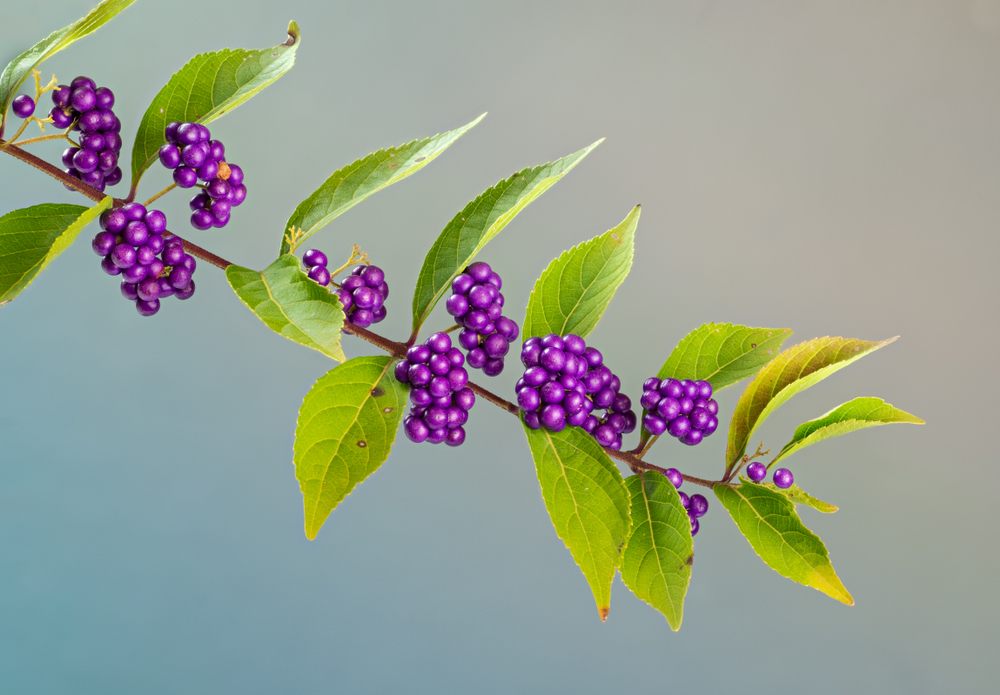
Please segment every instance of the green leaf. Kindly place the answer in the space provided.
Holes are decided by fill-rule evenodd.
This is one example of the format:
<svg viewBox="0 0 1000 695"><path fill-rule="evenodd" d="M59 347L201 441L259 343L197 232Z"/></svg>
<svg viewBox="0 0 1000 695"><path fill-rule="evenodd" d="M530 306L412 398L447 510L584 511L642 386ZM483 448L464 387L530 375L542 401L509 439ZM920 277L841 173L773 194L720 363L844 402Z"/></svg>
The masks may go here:
<svg viewBox="0 0 1000 695"><path fill-rule="evenodd" d="M618 226L563 253L551 262L536 282L530 296L522 334L524 338L555 333L559 335L574 334L585 337L595 328L617 289L625 279L632 265L634 246L634 236L640 214L640 206L636 206Z"/></svg>
<svg viewBox="0 0 1000 695"><path fill-rule="evenodd" d="M159 148L165 143L165 126L172 122L195 122L206 124L231 111L277 80L293 66L301 38L298 26L293 20L288 27L288 39L275 47L257 50L229 49L197 55L179 70L158 93L146 111L139 125L132 153L132 191L136 190L139 181L145 171L157 157Z"/></svg>
<svg viewBox="0 0 1000 695"><path fill-rule="evenodd" d="M808 388L860 358L896 340L899 336L879 342L874 342L836 337L816 338L788 348L762 369L748 385L737 404L730 425L727 448L727 474L744 454L746 447L756 428L775 410L794 395Z"/></svg>
<svg viewBox="0 0 1000 695"><path fill-rule="evenodd" d="M42 62L73 43L97 30L133 3L136 0L104 0L84 17L70 25L52 33L47 37L19 55L7 65L0 77L0 136L2 136L8 110L19 89L28 77ZM34 89L30 95L34 97Z"/></svg>
<svg viewBox="0 0 1000 695"><path fill-rule="evenodd" d="M306 396L299 411L294 444L294 459L296 474L304 498L305 534L312 541L332 511L355 487L375 471L387 459L406 405L407 389L392 377L390 370L395 360L388 356L356 357L336 367L319 379Z"/></svg>
<svg viewBox="0 0 1000 695"><path fill-rule="evenodd" d="M21 293L49 263L71 245L84 227L112 205L112 197L106 197L93 208L67 204L43 204L13 211L0 218L0 304L5 304Z"/></svg>
<svg viewBox="0 0 1000 695"><path fill-rule="evenodd" d="M716 483L714 491L752 547L766 564L780 574L797 582L814 588L848 605L854 605L854 600L841 582L829 560L826 547L818 537L803 525L796 513L794 504L785 496L741 478L741 484L738 488Z"/></svg>
<svg viewBox="0 0 1000 695"><path fill-rule="evenodd" d="M625 550L621 566L622 580L635 595L648 603L663 614L674 631L679 630L682 622L684 598L689 585L694 554L690 520L682 504L677 489L662 475L652 471L624 479L631 498L632 531Z"/></svg>
<svg viewBox="0 0 1000 695"><path fill-rule="evenodd" d="M803 504L814 508L823 513L835 513L839 508L834 505L824 502L810 495L801 489L798 485L793 483L789 488L785 489L779 488L772 483L764 483L762 486L785 497L796 504Z"/></svg>
<svg viewBox="0 0 1000 695"><path fill-rule="evenodd" d="M782 449L772 462L773 463L819 441L869 427L894 423L924 424L924 421L889 404L880 398L868 397L859 397L841 405L818 418L802 424L796 429L793 437Z"/></svg>
<svg viewBox="0 0 1000 695"><path fill-rule="evenodd" d="M294 227L302 230L304 234L298 238L297 244L301 243L334 219L373 194L415 173L432 161L460 137L477 124L485 117L485 113L472 122L458 129L396 147L377 151L333 173L324 183L296 208L285 227L285 233ZM281 246L281 254L291 253L291 248L283 231Z"/></svg>
<svg viewBox="0 0 1000 695"><path fill-rule="evenodd" d="M471 202L449 222L431 248L424 260L415 289L413 303L413 330L414 336L436 304L450 287L452 281L495 236L522 210L558 181L598 145L603 139L575 153L554 162L522 170L490 188Z"/></svg>
<svg viewBox="0 0 1000 695"><path fill-rule="evenodd" d="M752 328L741 325L706 323L684 337L670 355L657 374L658 379L671 378L709 381L715 392L751 376L778 355L781 345L793 332L789 329Z"/></svg>
<svg viewBox="0 0 1000 695"><path fill-rule="evenodd" d="M568 427L559 432L551 432L544 429L534 430L524 426L535 464L544 502L557 533L569 549L591 588L602 622L609 612L611 586L615 571L620 563L630 528L630 500L620 473L606 453L593 438L577 427Z"/></svg>
<svg viewBox="0 0 1000 695"><path fill-rule="evenodd" d="M226 270L227 279L241 301L271 329L282 336L320 352L340 362L346 359L340 344L344 313L336 295L309 278L302 272L298 258L291 255L282 255L264 271L256 271L231 264Z"/></svg>

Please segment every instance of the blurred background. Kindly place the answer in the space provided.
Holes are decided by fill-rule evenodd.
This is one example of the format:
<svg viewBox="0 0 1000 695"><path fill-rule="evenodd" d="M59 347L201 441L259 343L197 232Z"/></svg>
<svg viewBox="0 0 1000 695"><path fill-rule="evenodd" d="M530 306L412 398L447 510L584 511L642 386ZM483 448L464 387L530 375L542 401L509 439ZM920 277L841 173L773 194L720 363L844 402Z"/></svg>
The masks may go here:
<svg viewBox="0 0 1000 695"><path fill-rule="evenodd" d="M689 688L787 693L994 693L1000 645L994 430L997 417L998 184L1000 180L1000 2L992 0L845 2L364 2L138 2L109 25L42 65L65 82L82 73L115 90L127 153L144 108L173 72L198 51L275 46L293 18L304 32L296 68L257 97L210 127L245 173L250 195L226 230L198 233L187 226L187 195L179 191L161 202L174 230L235 262L260 269L274 259L283 225L296 205L336 169L371 151L458 127L488 110L489 116L426 169L357 206L311 240L335 262L358 242L387 273L392 292L381 333L403 340L420 259L448 220L478 193L520 168L559 158L605 136L607 141L511 224L481 255L504 276L507 305L519 323L534 279L559 252L618 224L637 202L643 205L632 272L592 337L634 398L680 338L706 320L794 329L793 343L822 335L902 339L794 398L758 432L775 452L800 424L855 396L878 396L925 419L928 425L873 428L812 447L788 460L799 484L842 510L828 517L803 508L803 521L821 536L857 605L851 608L775 574L758 559L714 497L699 534L683 629L678 633L616 580L608 623L600 623L587 584L547 518L520 425L483 402L473 411L467 444L457 450L399 441L389 460L333 513L315 542L306 541L291 443L300 399L334 363L270 332L237 301L222 273L202 262L192 302L168 301L154 319L140 318L90 250L88 231L0 315L0 691L14 693L437 692L629 692ZM0 59L5 63L40 38L86 14L93 0L44 0L1 7ZM86 202L39 173L5 156L0 161L0 212L48 201ZM723 432L693 450L670 440L655 446L649 460L709 478L723 470ZM169 172L156 164L144 178L140 200L169 184ZM510 392L519 372L513 357L494 389ZM743 387L737 385L720 395L724 425ZM62 148L45 142L33 151L55 162ZM368 344L346 338L348 355L371 354ZM448 326L442 305L426 326Z"/></svg>

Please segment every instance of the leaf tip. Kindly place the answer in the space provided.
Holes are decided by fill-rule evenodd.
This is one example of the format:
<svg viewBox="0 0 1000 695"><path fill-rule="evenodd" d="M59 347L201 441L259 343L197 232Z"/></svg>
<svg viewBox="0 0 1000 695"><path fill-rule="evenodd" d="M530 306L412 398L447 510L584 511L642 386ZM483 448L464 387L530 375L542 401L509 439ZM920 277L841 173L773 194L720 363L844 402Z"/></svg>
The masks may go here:
<svg viewBox="0 0 1000 695"><path fill-rule="evenodd" d="M288 37L282 45L288 47L293 46L301 40L301 32L297 22L291 19L287 31Z"/></svg>
<svg viewBox="0 0 1000 695"><path fill-rule="evenodd" d="M599 606L598 608L600 620L605 623L610 611L610 606Z"/></svg>

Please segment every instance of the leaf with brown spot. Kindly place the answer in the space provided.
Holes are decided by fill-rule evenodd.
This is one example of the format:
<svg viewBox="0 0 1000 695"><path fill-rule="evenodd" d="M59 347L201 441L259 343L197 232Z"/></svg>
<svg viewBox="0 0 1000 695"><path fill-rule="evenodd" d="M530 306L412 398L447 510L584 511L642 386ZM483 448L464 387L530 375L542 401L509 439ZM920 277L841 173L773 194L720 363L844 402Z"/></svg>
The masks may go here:
<svg viewBox="0 0 1000 695"><path fill-rule="evenodd" d="M306 536L313 540L333 509L360 483L380 467L389 455L407 398L407 389L391 375L394 359L387 356L354 358L335 368L319 379L304 399L299 413L294 446L294 459L296 474L304 499Z"/></svg>

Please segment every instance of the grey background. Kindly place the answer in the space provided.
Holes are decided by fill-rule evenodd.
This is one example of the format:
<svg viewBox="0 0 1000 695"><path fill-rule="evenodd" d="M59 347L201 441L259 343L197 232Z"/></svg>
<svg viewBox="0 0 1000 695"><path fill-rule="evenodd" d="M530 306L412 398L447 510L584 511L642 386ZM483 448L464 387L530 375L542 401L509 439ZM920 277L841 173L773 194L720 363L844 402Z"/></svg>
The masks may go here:
<svg viewBox="0 0 1000 695"><path fill-rule="evenodd" d="M606 136L604 144L507 228L481 256L501 270L509 308L524 307L533 280L557 253L618 223L635 203L643 203L634 270L593 336L633 395L683 335L705 320L793 328L793 342L821 335L901 339L794 399L760 430L766 445L778 449L797 424L857 395L877 395L928 420L927 426L875 428L810 448L789 461L802 487L842 508L832 517L804 510L803 521L821 535L857 605L851 609L773 573L760 562L715 500L703 524L681 633L615 581L609 622L600 624L587 585L547 519L518 423L483 403L473 411L468 443L459 450L401 443L385 465L338 508L314 542L306 542L290 451L298 404L331 362L269 332L236 301L221 272L201 263L195 300L169 303L153 320L139 319L82 239L0 314L0 691L14 693L539 692L657 692L675 689L835 693L987 693L999 675L995 429L999 130L1000 4L994 0L839 2L193 2L139 2L115 21L43 66L65 81L84 73L115 89L127 150L145 106L174 70L200 50L276 45L293 17L304 31L296 69L211 129L246 172L250 195L225 231L187 235L243 266L266 266L291 209L332 171L373 150L457 127L488 110L490 115L426 170L353 209L313 239L335 260L357 241L387 270L393 291L382 333L400 339L408 332L411 289L423 254L451 216L478 193L517 169L557 158ZM88 0L2 3L0 57L3 61L89 10ZM47 201L79 201L45 176L3 157L0 211ZM650 458L705 477L719 475L725 442L721 433L693 451L665 440ZM186 197L178 193L162 205L178 231L185 229ZM140 190L148 196L170 180L157 165ZM738 386L720 396L727 416L741 393ZM512 366L493 384L509 391L517 375ZM347 339L348 354L367 354L369 346ZM55 160L61 147L35 148ZM428 324L446 326L442 310Z"/></svg>

